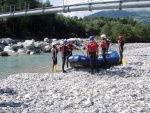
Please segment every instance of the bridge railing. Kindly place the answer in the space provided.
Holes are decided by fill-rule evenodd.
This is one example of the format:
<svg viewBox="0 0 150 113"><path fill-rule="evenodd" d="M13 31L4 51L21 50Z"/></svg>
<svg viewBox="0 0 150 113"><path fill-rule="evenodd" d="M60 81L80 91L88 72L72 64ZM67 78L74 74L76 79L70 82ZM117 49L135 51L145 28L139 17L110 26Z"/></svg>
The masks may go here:
<svg viewBox="0 0 150 113"><path fill-rule="evenodd" d="M49 4L45 3L38 2L34 3L36 2L22 2L14 4L7 5L3 5L3 7L0 3L0 16L1 14L10 13L19 12L23 11L27 11L39 9L57 8L62 7L67 7L78 6L89 5L104 4L109 4L107 3L111 4L112 2L112 4L120 2L120 3L125 2L136 2L143 1L141 2L148 1L150 0L105 0L107 1L103 0L81 0L83 1L79 3L75 3L67 4L67 3L60 6L53 6ZM62 0L63 2L66 0Z"/></svg>
<svg viewBox="0 0 150 113"><path fill-rule="evenodd" d="M35 3L26 2L22 3L19 3L7 5L6 5L1 6L0 4L0 14L3 14L17 12L26 11L35 9L39 9L48 8L52 6L52 5L45 4L41 3Z"/></svg>
<svg viewBox="0 0 150 113"><path fill-rule="evenodd" d="M22 16L33 15L47 14L54 13L66 13L70 12L85 11L99 10L112 9L121 9L119 10L126 8L150 8L150 0L111 0L103 1L95 2L97 1L87 0L89 1L85 3L63 4L59 6L53 6L49 4L45 4L41 3L42 4L34 3L24 3L7 5L1 6L0 4L0 18L9 18Z"/></svg>

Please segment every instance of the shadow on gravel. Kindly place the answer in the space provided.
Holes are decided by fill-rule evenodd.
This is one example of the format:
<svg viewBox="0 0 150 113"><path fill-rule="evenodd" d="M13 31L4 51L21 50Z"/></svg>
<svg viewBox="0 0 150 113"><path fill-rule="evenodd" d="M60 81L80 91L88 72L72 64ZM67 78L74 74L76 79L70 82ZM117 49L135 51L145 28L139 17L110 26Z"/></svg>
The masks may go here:
<svg viewBox="0 0 150 113"><path fill-rule="evenodd" d="M12 95L14 95L18 93L11 88L6 88L8 87L1 89L0 90L0 94L2 94L6 93Z"/></svg>
<svg viewBox="0 0 150 113"><path fill-rule="evenodd" d="M19 103L11 102L2 102L1 104L0 102L0 107L19 107L24 106L22 107L27 108L29 106L25 104L20 102Z"/></svg>

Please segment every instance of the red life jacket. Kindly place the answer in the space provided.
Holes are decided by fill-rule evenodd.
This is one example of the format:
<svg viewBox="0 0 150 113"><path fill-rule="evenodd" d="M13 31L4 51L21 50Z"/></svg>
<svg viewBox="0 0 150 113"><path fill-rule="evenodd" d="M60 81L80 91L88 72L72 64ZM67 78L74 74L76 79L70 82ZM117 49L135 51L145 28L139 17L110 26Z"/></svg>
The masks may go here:
<svg viewBox="0 0 150 113"><path fill-rule="evenodd" d="M93 41L88 44L87 45L88 52L96 52L98 49L98 44L95 42Z"/></svg>
<svg viewBox="0 0 150 113"><path fill-rule="evenodd" d="M68 44L67 46L67 50L72 51L73 49L73 45L72 44Z"/></svg>
<svg viewBox="0 0 150 113"><path fill-rule="evenodd" d="M59 49L63 54L65 52L67 48L66 47L65 45L61 45L59 48Z"/></svg>
<svg viewBox="0 0 150 113"><path fill-rule="evenodd" d="M101 48L108 48L106 47L110 44L106 39L106 43L105 40L102 40L100 44Z"/></svg>

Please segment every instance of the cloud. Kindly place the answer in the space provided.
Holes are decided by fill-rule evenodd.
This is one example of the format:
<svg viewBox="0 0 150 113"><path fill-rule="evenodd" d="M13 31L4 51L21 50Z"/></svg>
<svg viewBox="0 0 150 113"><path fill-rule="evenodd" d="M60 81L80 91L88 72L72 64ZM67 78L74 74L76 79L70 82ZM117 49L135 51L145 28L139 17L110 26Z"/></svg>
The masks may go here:
<svg viewBox="0 0 150 113"><path fill-rule="evenodd" d="M66 16L71 16L71 17L75 16L79 17L83 18L81 17L87 16L96 12L99 12L97 11L91 11L93 12L89 11L79 11L77 12L64 13L61 13Z"/></svg>
<svg viewBox="0 0 150 113"><path fill-rule="evenodd" d="M52 5L54 6L58 6L63 5L63 0L49 0Z"/></svg>

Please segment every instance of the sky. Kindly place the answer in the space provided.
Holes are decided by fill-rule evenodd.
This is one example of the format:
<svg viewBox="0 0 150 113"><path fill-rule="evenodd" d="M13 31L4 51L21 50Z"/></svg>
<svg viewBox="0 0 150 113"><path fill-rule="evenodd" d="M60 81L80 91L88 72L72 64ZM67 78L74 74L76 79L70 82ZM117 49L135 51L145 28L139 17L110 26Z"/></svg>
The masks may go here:
<svg viewBox="0 0 150 113"><path fill-rule="evenodd" d="M68 5L80 3L97 2L103 1L101 2L110 1L117 1L115 0L49 0L53 6L59 6L65 4L63 5ZM62 13L63 15L68 16L75 16L82 17L87 16L96 12L99 12L100 10L96 11L82 11L74 12L66 13ZM134 9L133 8L131 9L124 9L122 10L136 11L142 10L146 10L150 11L150 8L144 8L136 9L138 8ZM47 0L42 0L45 1ZM121 0L117 0L119 1Z"/></svg>

